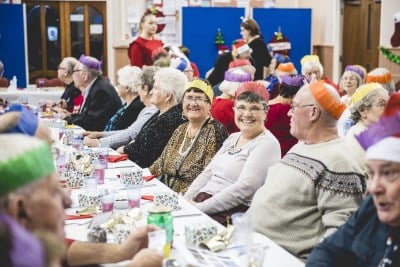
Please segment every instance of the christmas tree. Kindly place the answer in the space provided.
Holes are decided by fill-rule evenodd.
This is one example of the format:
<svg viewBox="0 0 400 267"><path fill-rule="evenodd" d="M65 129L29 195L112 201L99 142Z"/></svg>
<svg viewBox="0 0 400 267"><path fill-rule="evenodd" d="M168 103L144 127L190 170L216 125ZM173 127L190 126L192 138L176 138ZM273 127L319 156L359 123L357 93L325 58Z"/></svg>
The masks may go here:
<svg viewBox="0 0 400 267"><path fill-rule="evenodd" d="M224 39L221 31L220 28L218 28L214 43L217 47L218 51L218 54L221 54L227 51L229 51L228 47L225 44Z"/></svg>
<svg viewBox="0 0 400 267"><path fill-rule="evenodd" d="M214 43L216 44L217 48L220 46L224 45L225 41L224 43L224 39L221 31L220 28L218 28Z"/></svg>

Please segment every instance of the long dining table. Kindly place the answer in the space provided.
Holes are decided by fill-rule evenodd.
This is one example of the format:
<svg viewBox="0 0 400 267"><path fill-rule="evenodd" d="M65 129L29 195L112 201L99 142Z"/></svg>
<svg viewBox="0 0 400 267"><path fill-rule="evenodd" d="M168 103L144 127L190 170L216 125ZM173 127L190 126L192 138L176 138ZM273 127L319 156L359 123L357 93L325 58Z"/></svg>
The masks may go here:
<svg viewBox="0 0 400 267"><path fill-rule="evenodd" d="M215 226L219 233L227 229L199 210L183 197L184 196L178 195L179 209L176 211L172 211L174 232L173 237L173 246L171 252L171 257L177 259L181 266L217 266L244 267L243 262L246 262L247 256L240 247L236 245L234 239L226 248L214 253L204 249L196 248L195 250L185 245L185 228L192 225L202 225ZM129 211L127 203L124 203L127 197L126 189L119 178L121 171L140 168L133 162L128 159L122 161L111 163L109 162L105 174L104 184L97 185L97 191L106 188L115 191L113 214L126 213ZM263 256L261 266L266 267L270 266L303 267L304 263L265 236L254 232L252 237L253 247L258 248L258 253L262 252ZM104 219L101 214L92 218L70 219L68 215L74 215L80 209L78 205L78 194L84 192L84 188L71 188L72 206L65 210L66 216L65 228L66 238L83 241L88 241L87 235L90 226L96 218ZM155 178L150 180L146 179L141 187L142 198L140 202L140 209L139 214L133 226L138 228L147 224L148 209L154 205L148 196L153 196L158 192L171 192L171 189ZM107 232L107 241L112 243L116 242L112 232ZM124 266L127 262L120 262L121 263L106 264L103 266ZM148 177L151 175L147 169L143 169L143 176ZM200 251L204 257L200 262L197 258ZM118 154L114 150L110 154Z"/></svg>

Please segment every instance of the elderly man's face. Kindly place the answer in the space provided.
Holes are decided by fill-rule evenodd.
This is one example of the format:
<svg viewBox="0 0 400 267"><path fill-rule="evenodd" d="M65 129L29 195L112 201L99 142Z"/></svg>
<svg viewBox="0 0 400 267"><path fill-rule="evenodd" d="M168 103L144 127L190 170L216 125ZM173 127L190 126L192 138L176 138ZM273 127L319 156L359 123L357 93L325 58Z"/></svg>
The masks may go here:
<svg viewBox="0 0 400 267"><path fill-rule="evenodd" d="M27 218L23 218L23 222L27 228L33 231L36 230L46 230L54 233L62 240L64 240L64 208L70 205L71 201L70 199L60 187L58 181L58 177L56 173L54 173L33 186L31 192L30 192L22 197L23 201L23 208Z"/></svg>
<svg viewBox="0 0 400 267"><path fill-rule="evenodd" d="M310 124L310 113L315 105L311 99L310 93L307 88L301 88L295 96L293 100L291 109L289 110L288 115L291 119L290 120L290 134L300 140L304 140L307 136L310 130L308 129Z"/></svg>
<svg viewBox="0 0 400 267"><path fill-rule="evenodd" d="M82 90L86 87L86 80L85 82L86 76L86 72L83 68L83 67L81 63L77 63L74 68L73 73L73 77L74 85L78 88Z"/></svg>
<svg viewBox="0 0 400 267"><path fill-rule="evenodd" d="M369 171L368 189L373 198L379 219L383 222L393 227L400 228L400 163L380 160L368 160L367 164Z"/></svg>

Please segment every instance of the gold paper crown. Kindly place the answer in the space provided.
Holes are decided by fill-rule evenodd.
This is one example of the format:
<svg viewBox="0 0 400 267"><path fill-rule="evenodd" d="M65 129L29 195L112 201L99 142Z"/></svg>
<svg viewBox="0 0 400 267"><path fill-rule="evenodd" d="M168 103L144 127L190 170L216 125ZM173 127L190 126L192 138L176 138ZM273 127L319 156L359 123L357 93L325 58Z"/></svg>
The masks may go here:
<svg viewBox="0 0 400 267"><path fill-rule="evenodd" d="M319 59L320 58L316 55L308 55L304 56L301 60L301 65L303 65L308 62L312 61L316 62L320 62Z"/></svg>
<svg viewBox="0 0 400 267"><path fill-rule="evenodd" d="M362 100L368 93L375 89L380 88L384 89L383 88L379 83L368 83L359 87L353 95L352 94L351 100L353 104L355 104Z"/></svg>
<svg viewBox="0 0 400 267"><path fill-rule="evenodd" d="M185 91L191 88L196 88L201 90L206 94L209 99L210 103L212 103L213 97L213 91L210 85L206 82L200 79L195 78L187 84Z"/></svg>

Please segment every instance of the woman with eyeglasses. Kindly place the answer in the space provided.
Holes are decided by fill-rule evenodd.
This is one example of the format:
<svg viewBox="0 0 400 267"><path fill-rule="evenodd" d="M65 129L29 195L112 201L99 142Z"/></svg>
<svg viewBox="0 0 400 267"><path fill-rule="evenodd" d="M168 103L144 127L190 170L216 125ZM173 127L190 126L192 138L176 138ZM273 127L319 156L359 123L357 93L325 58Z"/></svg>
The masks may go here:
<svg viewBox="0 0 400 267"><path fill-rule="evenodd" d="M365 163L365 151L361 147L355 137L366 130L372 124L378 121L383 113L385 107L389 97L388 93L379 83L369 83L358 88L351 98L352 105L350 109L351 113L351 118L355 124L349 129L345 137L347 143L353 153L355 158L366 175L367 173L367 169Z"/></svg>
<svg viewBox="0 0 400 267"><path fill-rule="evenodd" d="M158 111L156 107L150 102L150 95L154 82L154 74L160 68L153 66L144 66L141 72L139 79L132 85L138 86L138 95L128 107L132 105L135 101L140 101L133 105L144 105L137 115L133 115L136 119L127 127L120 130L104 131L100 132L96 131L90 131L82 133L85 137L84 144L90 147L105 146L109 146L114 149L126 144L135 138L140 131L143 125L149 120L152 115ZM123 83L124 79L119 82ZM137 67L129 67L133 69Z"/></svg>
<svg viewBox="0 0 400 267"><path fill-rule="evenodd" d="M243 212L247 210L251 202L255 191L263 184L269 167L280 160L281 155L280 146L278 141L269 130L264 127L264 123L268 109L269 94L255 82L245 82L238 89L234 107L235 121L240 130L239 132L231 134L224 144L201 174L193 181L185 195L188 200L193 201L194 205L201 210L220 223L226 225L229 216L236 212Z"/></svg>
<svg viewBox="0 0 400 267"><path fill-rule="evenodd" d="M365 68L359 65L349 65L347 66L346 66L341 78L340 79L339 88L340 92L344 93L346 94L341 97L341 102L347 105L348 107L351 103L351 98L354 93L355 93L356 89L365 83L366 73L366 72Z"/></svg>
<svg viewBox="0 0 400 267"><path fill-rule="evenodd" d="M160 180L175 191L184 194L192 182L201 172L210 161L228 136L226 128L220 123L210 117L210 109L213 98L213 91L210 85L204 81L199 79L195 79L187 84L183 97L183 115L188 121L177 128L165 147L161 155L149 168L150 173L160 175Z"/></svg>
<svg viewBox="0 0 400 267"><path fill-rule="evenodd" d="M352 121L351 116L350 108L352 104L351 97L359 87L365 83L366 73L365 68L359 65L349 65L346 66L339 83L339 93L345 94L341 98L341 103L345 104L347 107L339 119L337 123L337 127L339 136L344 137L349 129L355 122Z"/></svg>

